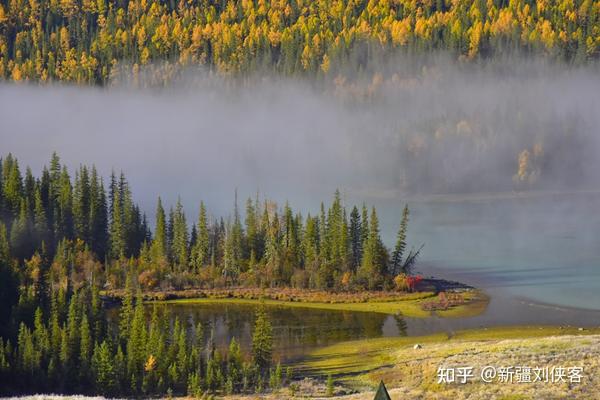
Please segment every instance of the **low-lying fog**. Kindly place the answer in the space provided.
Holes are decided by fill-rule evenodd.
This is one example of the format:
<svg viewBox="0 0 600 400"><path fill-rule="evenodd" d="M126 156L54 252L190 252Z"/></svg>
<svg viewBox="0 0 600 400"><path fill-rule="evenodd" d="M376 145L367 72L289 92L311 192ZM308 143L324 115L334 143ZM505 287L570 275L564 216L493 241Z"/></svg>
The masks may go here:
<svg viewBox="0 0 600 400"><path fill-rule="evenodd" d="M314 209L338 187L349 201L363 202L379 197L406 198L431 194L504 192L516 190L596 190L599 186L600 75L596 67L570 68L531 61L479 66L438 62L420 67L387 66L384 74L354 79L338 77L335 84L275 79L257 79L238 85L203 74L188 73L168 89L139 89L117 84L109 88L90 88L2 84L0 88L0 148L3 155L11 151L23 165L30 165L36 176L55 150L72 170L81 163L95 164L106 179L111 169L123 170L132 184L134 196L151 218L158 194L171 205L180 194L188 213L195 216L199 200L204 198L213 214L228 214L236 186L242 198L259 191L280 202L289 199L296 208Z"/></svg>

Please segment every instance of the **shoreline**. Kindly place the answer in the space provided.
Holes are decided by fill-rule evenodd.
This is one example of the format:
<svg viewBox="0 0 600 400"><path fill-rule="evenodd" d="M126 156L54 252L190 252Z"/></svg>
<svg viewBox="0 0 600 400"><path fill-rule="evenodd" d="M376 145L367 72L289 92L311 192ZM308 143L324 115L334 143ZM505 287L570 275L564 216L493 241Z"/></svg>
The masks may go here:
<svg viewBox="0 0 600 400"><path fill-rule="evenodd" d="M280 288L259 289L255 288L193 289L169 291L153 291L142 292L143 301L149 303L183 305L223 303L306 308L313 309L382 313L389 315L399 315L410 318L430 318L434 317L451 318L472 317L485 312L490 299L488 295L480 289L452 280L427 278L422 281L418 291L412 292L373 291L353 292L330 292L311 290ZM110 305L119 304L124 294L124 290L113 290L102 293L103 300ZM448 294L449 300L440 301L438 295L441 291Z"/></svg>
<svg viewBox="0 0 600 400"><path fill-rule="evenodd" d="M435 262L424 262L421 269L421 274L428 277L447 276L452 280L459 281L471 286L476 287L486 293L490 298L490 306L479 316L483 317L489 314L498 313L497 308L502 308L502 311L509 311L505 308L511 306L525 307L531 309L532 321L524 321L524 323L559 325L561 321L547 321L549 318L540 318L539 311L541 309L552 311L564 314L563 316L571 316L574 321L569 325L578 325L593 326L588 317L596 317L600 322L600 308L591 308L580 306L565 305L557 303L547 302L523 295L515 295L501 286L490 286L490 280L486 278L485 273L442 267ZM523 321L516 321L511 325L522 325Z"/></svg>

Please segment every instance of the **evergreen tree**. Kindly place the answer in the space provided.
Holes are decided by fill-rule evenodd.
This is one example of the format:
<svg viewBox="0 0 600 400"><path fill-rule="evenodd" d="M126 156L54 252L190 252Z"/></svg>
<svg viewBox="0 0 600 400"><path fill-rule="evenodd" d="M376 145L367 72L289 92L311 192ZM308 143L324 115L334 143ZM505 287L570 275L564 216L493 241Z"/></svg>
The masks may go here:
<svg viewBox="0 0 600 400"><path fill-rule="evenodd" d="M394 250L392 254L391 263L391 272L394 276L401 272L403 264L403 255L406 248L406 238L408 222L409 214L409 210L406 204L402 213L402 217L399 230L397 236L397 241Z"/></svg>
<svg viewBox="0 0 600 400"><path fill-rule="evenodd" d="M351 247L351 267L354 272L360 265L362 257L362 228L361 224L360 215L357 207L355 205L351 211L350 218L350 223L349 232Z"/></svg>
<svg viewBox="0 0 600 400"><path fill-rule="evenodd" d="M246 227L247 253L245 256L249 259L251 264L253 264L256 262L258 255L258 224L255 206L254 205L252 199L249 197L246 202L245 225Z"/></svg>
<svg viewBox="0 0 600 400"><path fill-rule="evenodd" d="M145 349L147 336L145 319L141 293L138 292L130 328L128 332L128 337L126 350L127 358L127 371L129 375L133 377L132 388L135 388L134 393L136 393L141 389L143 370L146 359Z"/></svg>
<svg viewBox="0 0 600 400"><path fill-rule="evenodd" d="M130 336L130 329L133 318L134 313L133 294L133 289L130 274L127 274L126 282L122 304L120 312L119 327L119 335L122 341L127 342Z"/></svg>
<svg viewBox="0 0 600 400"><path fill-rule="evenodd" d="M2 169L3 177L3 191L2 189L3 199L5 209L11 217L17 216L20 212L23 193L23 183L18 161L9 153L7 157L4 160Z"/></svg>
<svg viewBox="0 0 600 400"><path fill-rule="evenodd" d="M239 274L240 271L238 261L236 257L235 246L235 238L234 229L228 221L225 232L224 244L223 261L223 265L222 272L224 277L226 281L234 282Z"/></svg>
<svg viewBox="0 0 600 400"><path fill-rule="evenodd" d="M124 219L122 195L122 191L117 184L114 171L111 176L110 195L110 226L109 230L110 234L109 237L110 255L112 259L118 259L125 256L125 238Z"/></svg>
<svg viewBox="0 0 600 400"><path fill-rule="evenodd" d="M39 186L35 191L34 200L35 204L34 206L33 229L33 237L36 243L35 247L40 248L43 242L44 243L51 246L50 234L47 216L46 215L46 211L43 205L41 192Z"/></svg>
<svg viewBox="0 0 600 400"><path fill-rule="evenodd" d="M119 386L117 369L119 368L119 364L114 362L109 345L107 341L104 341L100 344L96 343L92 359L92 367L95 380L95 388L97 392L107 396L111 396L116 394Z"/></svg>
<svg viewBox="0 0 600 400"><path fill-rule="evenodd" d="M37 185L35 179L29 166L27 166L26 171L24 182L23 191L23 195L29 207L28 212L30 215L33 214L33 209L35 202L35 192Z"/></svg>
<svg viewBox="0 0 600 400"><path fill-rule="evenodd" d="M24 197L21 201L20 211L17 218L13 223L11 227L10 234L11 252L17 259L24 259L30 257L33 250L31 240L31 220L29 212L28 213L29 208Z"/></svg>
<svg viewBox="0 0 600 400"><path fill-rule="evenodd" d="M367 246L367 244L369 236L369 223L368 212L366 204L363 203L362 207L361 220L361 247L363 251L364 252Z"/></svg>
<svg viewBox="0 0 600 400"><path fill-rule="evenodd" d="M73 195L73 215L75 232L75 236L87 243L91 243L90 221L91 191L89 175L87 168L88 167L82 166L76 174Z"/></svg>
<svg viewBox="0 0 600 400"><path fill-rule="evenodd" d="M17 277L11 265L9 246L7 235L6 226L0 221L0 337L4 337L8 332L12 309L16 303L18 298L18 282Z"/></svg>
<svg viewBox="0 0 600 400"><path fill-rule="evenodd" d="M242 245L243 235L243 230L239 213L238 204L237 189L235 190L234 211L234 215L233 222L231 230L231 241L233 262L237 271L241 270L240 260L242 259L243 253Z"/></svg>
<svg viewBox="0 0 600 400"><path fill-rule="evenodd" d="M269 370L271 364L272 348L272 329L271 324L263 307L261 307L257 310L252 340L252 351L254 363L260 373L263 374Z"/></svg>
<svg viewBox="0 0 600 400"><path fill-rule="evenodd" d="M70 178L66 166L61 169L58 185L58 197L54 216L55 232L56 237L60 239L63 238L72 239L74 235L72 202L72 187Z"/></svg>
<svg viewBox="0 0 600 400"><path fill-rule="evenodd" d="M173 260L176 266L181 270L183 270L187 268L189 258L188 255L188 246L189 242L188 229L185 214L180 199L178 199L174 215L173 226L173 233L172 250Z"/></svg>
<svg viewBox="0 0 600 400"><path fill-rule="evenodd" d="M80 335L79 364L79 370L82 387L86 388L89 383L90 375L92 351L92 340L90 328L87 315L83 313L81 321L79 336Z"/></svg>
<svg viewBox="0 0 600 400"><path fill-rule="evenodd" d="M237 392L241 384L242 376L242 356L240 347L234 336L230 342L227 360L227 373L228 381L231 385L231 392Z"/></svg>
<svg viewBox="0 0 600 400"><path fill-rule="evenodd" d="M104 260L107 254L108 246L108 209L105 190L102 180L98 175L95 167L92 168L90 184L89 217L90 245L92 250L100 260Z"/></svg>
<svg viewBox="0 0 600 400"><path fill-rule="evenodd" d="M206 209L204 203L201 201L197 227L197 239L192 251L191 259L193 267L197 270L208 262L208 257L210 244L208 223Z"/></svg>
<svg viewBox="0 0 600 400"><path fill-rule="evenodd" d="M379 223L375 208L373 206L371 213L369 230L369 234L363 256L362 262L359 271L359 277L367 286L371 290L376 289L383 281L386 265L384 248L379 235Z"/></svg>
<svg viewBox="0 0 600 400"><path fill-rule="evenodd" d="M318 227L318 219L315 217L311 217L309 213L306 219L305 230L303 237L302 247L304 258L304 265L306 269L312 269L317 261L318 255L318 234L319 236Z"/></svg>
<svg viewBox="0 0 600 400"><path fill-rule="evenodd" d="M66 350L65 354L66 356L64 361L68 375L67 378L74 381L76 380L75 373L76 375L76 362L79 358L79 352L81 348L80 343L80 336L81 312L78 302L79 292L75 292L71 297L68 308L66 332L67 334Z"/></svg>
<svg viewBox="0 0 600 400"><path fill-rule="evenodd" d="M168 260L172 263L174 262L174 255L172 249L173 249L174 237L175 213L172 207L170 207L169 212L167 226L167 255Z"/></svg>
<svg viewBox="0 0 600 400"><path fill-rule="evenodd" d="M319 253L321 260L329 260L329 253L330 245L329 238L327 234L328 223L325 212L325 207L323 203L321 203L319 221L318 228L319 226Z"/></svg>
<svg viewBox="0 0 600 400"><path fill-rule="evenodd" d="M91 282L91 293L90 316L89 321L92 332L93 341L97 341L105 335L106 327L102 302L100 298L99 287L95 282Z"/></svg>
<svg viewBox="0 0 600 400"><path fill-rule="evenodd" d="M155 262L162 259L166 257L167 240L166 223L166 218L164 208L163 208L160 196L158 199L156 213L155 234L151 249L152 257Z"/></svg>

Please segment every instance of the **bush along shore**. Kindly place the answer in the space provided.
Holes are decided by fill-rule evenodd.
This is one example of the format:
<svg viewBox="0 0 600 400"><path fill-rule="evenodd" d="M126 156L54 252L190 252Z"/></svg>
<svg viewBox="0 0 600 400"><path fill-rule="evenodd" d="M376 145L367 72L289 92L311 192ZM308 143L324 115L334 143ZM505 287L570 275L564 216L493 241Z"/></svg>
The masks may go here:
<svg viewBox="0 0 600 400"><path fill-rule="evenodd" d="M448 317L474 316L484 311L489 300L485 293L473 287L455 282L432 278L430 279L421 279L418 285L410 291L402 292L392 291L331 292L315 290L302 290L290 288L252 288L192 289L169 291L147 291L142 294L144 301L161 303L186 304L233 303L240 304L261 304L269 306L298 307L337 310L376 312L391 314L400 314L407 317L427 317L433 315ZM101 291L102 299L109 304L118 305L122 300L125 290Z"/></svg>

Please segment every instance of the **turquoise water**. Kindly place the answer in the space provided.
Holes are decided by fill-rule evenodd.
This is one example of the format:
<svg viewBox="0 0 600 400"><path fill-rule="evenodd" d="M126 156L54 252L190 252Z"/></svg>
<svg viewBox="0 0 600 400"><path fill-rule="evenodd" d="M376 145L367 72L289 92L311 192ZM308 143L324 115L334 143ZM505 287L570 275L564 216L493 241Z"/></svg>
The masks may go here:
<svg viewBox="0 0 600 400"><path fill-rule="evenodd" d="M416 201L408 202L412 212L409 239L413 244L426 243L419 268L425 274L432 273L462 280L482 287L491 292L556 305L600 310L600 194L595 193L577 194L543 194L526 197L487 198L476 200L458 200ZM391 201L382 205L388 222L399 219L395 206ZM383 233L386 241L393 244L395 234L392 229L395 224L387 223Z"/></svg>

